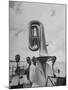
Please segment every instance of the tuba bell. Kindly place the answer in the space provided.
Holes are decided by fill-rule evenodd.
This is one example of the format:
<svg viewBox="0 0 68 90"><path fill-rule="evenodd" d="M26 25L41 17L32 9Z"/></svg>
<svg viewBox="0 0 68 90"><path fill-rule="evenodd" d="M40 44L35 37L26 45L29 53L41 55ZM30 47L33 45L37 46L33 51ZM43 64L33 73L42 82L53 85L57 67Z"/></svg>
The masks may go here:
<svg viewBox="0 0 68 90"><path fill-rule="evenodd" d="M36 21L31 21L29 24L29 49L32 51L37 51L40 47L40 22Z"/></svg>

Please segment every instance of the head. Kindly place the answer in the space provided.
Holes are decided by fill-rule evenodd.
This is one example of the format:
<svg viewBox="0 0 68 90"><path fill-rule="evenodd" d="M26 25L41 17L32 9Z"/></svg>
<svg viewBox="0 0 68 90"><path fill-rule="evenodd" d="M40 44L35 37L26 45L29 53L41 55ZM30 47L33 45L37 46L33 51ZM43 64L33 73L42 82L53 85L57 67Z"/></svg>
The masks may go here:
<svg viewBox="0 0 68 90"><path fill-rule="evenodd" d="M20 55L18 53L15 57L16 62L19 62L20 60Z"/></svg>
<svg viewBox="0 0 68 90"><path fill-rule="evenodd" d="M26 60L29 65L31 65L31 61L30 57L27 57Z"/></svg>
<svg viewBox="0 0 68 90"><path fill-rule="evenodd" d="M37 57L33 56L32 61L35 66L36 64L36 58Z"/></svg>
<svg viewBox="0 0 68 90"><path fill-rule="evenodd" d="M54 64L56 60L56 56L53 56L53 64Z"/></svg>

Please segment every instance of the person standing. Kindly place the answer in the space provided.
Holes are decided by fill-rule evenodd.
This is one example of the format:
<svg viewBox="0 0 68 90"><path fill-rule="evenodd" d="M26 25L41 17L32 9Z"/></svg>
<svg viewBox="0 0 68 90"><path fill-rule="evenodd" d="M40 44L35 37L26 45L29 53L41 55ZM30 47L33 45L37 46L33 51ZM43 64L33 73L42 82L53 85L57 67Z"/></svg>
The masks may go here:
<svg viewBox="0 0 68 90"><path fill-rule="evenodd" d="M31 64L31 60L30 57L27 57L26 60L28 64L28 67L26 71L24 72L27 74L27 78L29 81L29 73Z"/></svg>

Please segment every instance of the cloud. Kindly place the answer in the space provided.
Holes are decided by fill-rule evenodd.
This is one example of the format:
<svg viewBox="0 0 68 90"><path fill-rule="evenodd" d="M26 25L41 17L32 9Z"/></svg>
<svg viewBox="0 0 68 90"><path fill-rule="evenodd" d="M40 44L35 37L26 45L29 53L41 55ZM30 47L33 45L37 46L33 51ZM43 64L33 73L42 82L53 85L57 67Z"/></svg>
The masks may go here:
<svg viewBox="0 0 68 90"><path fill-rule="evenodd" d="M9 8L14 8L16 1L9 1Z"/></svg>
<svg viewBox="0 0 68 90"><path fill-rule="evenodd" d="M22 12L21 8L22 2L20 1L9 1L9 8L10 8L14 9L16 14L20 14Z"/></svg>
<svg viewBox="0 0 68 90"><path fill-rule="evenodd" d="M50 13L51 11L50 16L55 16L56 13L54 9L51 8L51 9Z"/></svg>
<svg viewBox="0 0 68 90"><path fill-rule="evenodd" d="M22 2L18 2L16 6L16 14L21 14L22 13L22 9L21 8Z"/></svg>
<svg viewBox="0 0 68 90"><path fill-rule="evenodd" d="M21 29L15 28L13 26L10 30L10 35L12 31L17 38L19 35L20 34L25 31L24 30L23 28Z"/></svg>
<svg viewBox="0 0 68 90"><path fill-rule="evenodd" d="M57 56L60 60L60 57L62 57L61 59L64 58L64 49L65 45L64 47L65 39L64 41L65 31L65 24L64 20L65 22L64 15L65 15L64 6L59 5L57 6L54 5L54 6L45 4L43 5L44 4L39 4L25 3L21 4L20 3L16 3L16 4L11 6L14 7L10 9L10 31L12 32L9 32L13 35L11 36L15 35L14 39L13 37L11 37L11 44L12 42L10 49L11 47L10 53L11 51L11 55L9 56L13 57L15 57L13 56L17 53L20 53L22 57L23 58L24 58L28 55L30 56L34 55L38 55L38 52L35 53L30 51L28 48L28 24L30 21L36 19L34 20L38 20L42 22L43 22L44 26L45 26L46 42L48 42L49 46L48 47L48 51L49 55L57 55ZM21 13L18 11L19 9L24 12ZM18 39L16 36L19 36ZM17 9L17 13L16 11ZM51 13L50 11L51 9Z"/></svg>

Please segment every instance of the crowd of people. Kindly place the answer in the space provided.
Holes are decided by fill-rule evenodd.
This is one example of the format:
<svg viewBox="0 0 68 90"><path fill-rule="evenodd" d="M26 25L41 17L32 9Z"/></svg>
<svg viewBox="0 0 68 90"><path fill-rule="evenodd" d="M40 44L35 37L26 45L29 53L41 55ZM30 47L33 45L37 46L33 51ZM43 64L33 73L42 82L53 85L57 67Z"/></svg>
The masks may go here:
<svg viewBox="0 0 68 90"><path fill-rule="evenodd" d="M20 76L21 72L24 74L21 74L25 76L26 74L26 82L27 83L21 84L25 86L23 86L24 88L29 86L27 86L29 83L30 86L28 87L40 87L51 86L55 86L56 84L57 79L53 71L53 67L52 67L46 62L49 61L47 60L52 61L52 66L54 65L56 58L57 57L52 56L54 57L49 56L49 57L40 57L38 58L34 56L32 58L28 57L26 57L26 61L28 65L28 66L25 70L20 68L19 64L20 60L20 55L16 55L15 58L17 65L15 72L17 76L18 74L19 78L20 79L20 78L24 78ZM53 81L48 81L48 77L53 77L52 80ZM18 88L20 85L20 81L19 79L18 83ZM23 83L23 79L21 79L22 81ZM47 58L51 58L49 59ZM61 85L60 83L59 85ZM65 86L65 83L64 84Z"/></svg>
<svg viewBox="0 0 68 90"><path fill-rule="evenodd" d="M46 86L47 78L48 75L51 75L52 77L53 73L52 70L49 64L47 64L47 63L42 65L42 63L40 63L37 57L33 56L32 58L28 57L26 57L26 61L28 66L25 70L20 68L19 62L20 64L20 55L19 54L15 56L15 60L17 64L16 70L15 71L15 75L19 75L19 77L22 71L23 75L26 75L27 80L28 80L31 85L31 87L39 87Z"/></svg>

